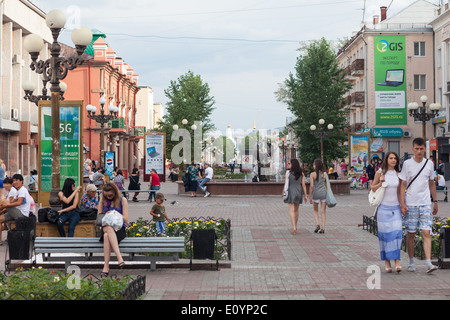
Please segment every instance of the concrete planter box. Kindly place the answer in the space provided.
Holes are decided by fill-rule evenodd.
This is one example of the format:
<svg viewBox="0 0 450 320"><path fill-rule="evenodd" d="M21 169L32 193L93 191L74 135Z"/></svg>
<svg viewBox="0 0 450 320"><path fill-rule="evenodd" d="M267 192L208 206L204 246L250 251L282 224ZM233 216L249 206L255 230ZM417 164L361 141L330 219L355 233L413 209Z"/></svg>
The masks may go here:
<svg viewBox="0 0 450 320"><path fill-rule="evenodd" d="M284 182L246 182L238 181L240 182L229 181L219 182L209 182L206 184L208 192L209 192L213 195L277 195L281 196L284 185ZM350 181L340 180L331 180L330 182L332 190L334 194L350 194ZM184 185L182 181L177 181L178 190L177 195L188 195L191 193L185 191ZM204 194L198 187L197 194L202 195ZM306 182L306 187L309 195L309 182Z"/></svg>

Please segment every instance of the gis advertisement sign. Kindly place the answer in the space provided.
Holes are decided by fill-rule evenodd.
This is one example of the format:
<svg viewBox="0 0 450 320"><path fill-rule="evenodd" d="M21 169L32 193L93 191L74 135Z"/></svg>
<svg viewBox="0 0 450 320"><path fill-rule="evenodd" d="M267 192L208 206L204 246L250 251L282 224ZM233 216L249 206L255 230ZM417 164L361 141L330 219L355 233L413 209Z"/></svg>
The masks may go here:
<svg viewBox="0 0 450 320"><path fill-rule="evenodd" d="M151 169L155 169L157 173L164 182L165 174L165 134L158 132L146 132L144 136L145 148L145 160L144 177L144 181L148 181Z"/></svg>
<svg viewBox="0 0 450 320"><path fill-rule="evenodd" d="M407 125L406 92L406 63L405 40L405 36L374 36L374 56L375 78L375 93L376 115L376 125Z"/></svg>
<svg viewBox="0 0 450 320"><path fill-rule="evenodd" d="M60 185L63 186L66 179L70 178L74 179L77 186L81 185L82 181L82 160L83 154L82 129L82 108L83 104L82 101L62 101L60 104L60 125L59 129L60 135ZM39 165L39 191L42 192L52 191L52 139L51 114L51 106L49 101L41 101L39 104L39 145L40 149L38 161Z"/></svg>

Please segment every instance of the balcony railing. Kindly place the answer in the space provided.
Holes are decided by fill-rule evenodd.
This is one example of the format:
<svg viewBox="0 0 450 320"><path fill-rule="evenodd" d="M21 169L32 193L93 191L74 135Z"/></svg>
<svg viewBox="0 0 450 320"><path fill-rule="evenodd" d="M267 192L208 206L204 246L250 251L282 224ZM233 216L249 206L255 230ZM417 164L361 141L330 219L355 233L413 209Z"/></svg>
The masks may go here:
<svg viewBox="0 0 450 320"><path fill-rule="evenodd" d="M365 104L365 92L363 91L359 91L351 94L351 101L350 105L353 106L364 106Z"/></svg>
<svg viewBox="0 0 450 320"><path fill-rule="evenodd" d="M364 59L355 59L357 60L353 61L350 67L351 67L351 75L353 76L357 76L364 75L364 66L365 64Z"/></svg>

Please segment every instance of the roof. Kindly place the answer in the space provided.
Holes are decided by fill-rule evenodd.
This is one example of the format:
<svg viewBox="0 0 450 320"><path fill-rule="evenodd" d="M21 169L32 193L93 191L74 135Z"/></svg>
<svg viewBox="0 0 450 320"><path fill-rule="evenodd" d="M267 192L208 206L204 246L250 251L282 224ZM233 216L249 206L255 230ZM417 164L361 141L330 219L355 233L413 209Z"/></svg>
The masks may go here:
<svg viewBox="0 0 450 320"><path fill-rule="evenodd" d="M99 38L105 39L107 37L104 33L99 30L94 28L95 29L91 29L93 36L92 42L87 46L84 52L89 55L94 56L94 52L93 45Z"/></svg>

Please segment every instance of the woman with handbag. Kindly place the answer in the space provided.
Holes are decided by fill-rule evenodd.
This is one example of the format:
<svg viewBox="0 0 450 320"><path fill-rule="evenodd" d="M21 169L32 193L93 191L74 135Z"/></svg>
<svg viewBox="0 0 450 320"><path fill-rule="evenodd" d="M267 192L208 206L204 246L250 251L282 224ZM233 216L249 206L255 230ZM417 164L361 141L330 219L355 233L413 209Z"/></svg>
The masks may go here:
<svg viewBox="0 0 450 320"><path fill-rule="evenodd" d="M119 244L126 236L126 226L128 223L128 206L127 199L122 196L115 183L109 182L104 186L101 198L98 207L98 211L100 214L104 214L103 221L104 221L109 214L114 214L119 213L122 215L121 226L106 225L103 222L101 232L100 241L104 243L104 266L100 277L107 277L109 273L109 264L111 252L113 250L119 263L119 267L123 267L125 264L119 249Z"/></svg>
<svg viewBox="0 0 450 320"><path fill-rule="evenodd" d="M316 159L313 164L314 171L310 175L310 202L314 207L314 215L316 226L314 232L325 233L326 211L326 189L325 185L327 172L326 174L325 169L323 162L319 159ZM322 226L320 226L319 219L319 203L320 203Z"/></svg>
<svg viewBox="0 0 450 320"><path fill-rule="evenodd" d="M297 225L299 217L299 206L302 202L303 196L306 203L307 202L306 187L305 180L305 176L303 172L297 159L292 159L287 163L288 169L286 173L287 194L283 193L284 202L288 203L289 209L289 213L292 226L293 230L292 233L294 236L297 232Z"/></svg>
<svg viewBox="0 0 450 320"><path fill-rule="evenodd" d="M389 152L382 164L381 169L376 172L372 186L372 191L375 192L382 187L383 182L385 182L385 189L383 197L377 211L378 237L379 239L381 260L385 261L385 271L388 273L392 272L391 260L395 260L395 271L399 272L403 271L400 265L400 256L402 240L402 215L398 196L401 191L398 177L399 169L399 156L394 152Z"/></svg>

